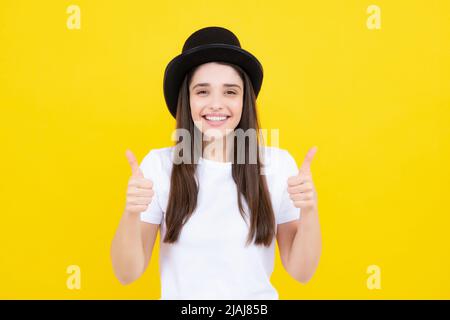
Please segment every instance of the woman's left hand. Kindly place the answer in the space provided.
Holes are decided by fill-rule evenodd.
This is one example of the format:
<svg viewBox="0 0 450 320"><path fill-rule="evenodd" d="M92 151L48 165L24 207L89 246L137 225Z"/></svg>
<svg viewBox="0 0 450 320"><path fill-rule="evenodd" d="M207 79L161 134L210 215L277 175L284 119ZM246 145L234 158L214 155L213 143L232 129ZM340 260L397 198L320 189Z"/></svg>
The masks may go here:
<svg viewBox="0 0 450 320"><path fill-rule="evenodd" d="M302 165L299 170L298 174L296 176L292 176L288 178L288 192L293 203L297 208L301 208L301 213L317 212L318 208L317 201L317 194L313 183L311 169L311 164L314 156L318 149L317 147L312 147L308 152Z"/></svg>

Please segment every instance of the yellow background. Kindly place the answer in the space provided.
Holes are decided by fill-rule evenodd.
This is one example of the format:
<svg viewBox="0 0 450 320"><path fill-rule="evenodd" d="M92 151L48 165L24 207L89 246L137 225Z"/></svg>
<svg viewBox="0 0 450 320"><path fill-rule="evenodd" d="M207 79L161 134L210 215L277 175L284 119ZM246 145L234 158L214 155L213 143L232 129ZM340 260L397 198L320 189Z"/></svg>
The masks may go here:
<svg viewBox="0 0 450 320"><path fill-rule="evenodd" d="M195 30L210 25L224 26L237 34L243 47L256 55L264 66L265 78L258 102L263 129L280 129L280 147L288 149L300 166L308 149L316 144L318 150L312 165L323 235L323 254L317 272L307 285L296 283L282 268L278 255L272 280L282 299L375 299L450 299L450 207L449 200L450 168L450 1L445 1L156 1L9 1L0 3L0 65L1 149L0 298L104 299L109 298L159 299L158 243L149 267L142 278L128 286L122 286L114 277L109 257L110 244L124 207L126 185L131 172L124 153L127 148L133 150L140 161L152 149L172 145L170 136L175 124L165 105L162 90L163 71L168 62L179 53L186 38ZM81 8L81 30L68 30L66 9L73 3ZM368 30L366 8L372 4L381 7L381 30ZM69 290L66 286L68 265L78 265L81 269L81 290ZM381 290L369 290L366 285L370 264L381 267Z"/></svg>

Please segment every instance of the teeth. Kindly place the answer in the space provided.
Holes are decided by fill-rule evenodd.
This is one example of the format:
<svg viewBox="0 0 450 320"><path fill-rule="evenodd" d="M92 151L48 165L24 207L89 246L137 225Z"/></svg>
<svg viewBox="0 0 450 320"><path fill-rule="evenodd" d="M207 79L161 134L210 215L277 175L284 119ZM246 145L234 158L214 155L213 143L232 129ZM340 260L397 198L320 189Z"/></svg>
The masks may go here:
<svg viewBox="0 0 450 320"><path fill-rule="evenodd" d="M209 116L205 116L206 119L212 121L222 121L226 119L228 117L221 117Z"/></svg>

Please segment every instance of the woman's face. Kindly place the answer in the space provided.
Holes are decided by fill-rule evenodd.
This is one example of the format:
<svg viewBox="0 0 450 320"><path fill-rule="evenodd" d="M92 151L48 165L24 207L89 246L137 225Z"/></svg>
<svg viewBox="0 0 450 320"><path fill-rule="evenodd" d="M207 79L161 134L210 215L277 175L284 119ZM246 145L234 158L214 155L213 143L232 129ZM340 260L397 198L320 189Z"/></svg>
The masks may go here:
<svg viewBox="0 0 450 320"><path fill-rule="evenodd" d="M200 131L207 136L224 137L236 128L240 120L242 112L244 88L242 79L236 71L231 66L210 62L199 66L193 75L189 86L191 115L195 124ZM210 131L208 135L208 130L216 130L215 132Z"/></svg>

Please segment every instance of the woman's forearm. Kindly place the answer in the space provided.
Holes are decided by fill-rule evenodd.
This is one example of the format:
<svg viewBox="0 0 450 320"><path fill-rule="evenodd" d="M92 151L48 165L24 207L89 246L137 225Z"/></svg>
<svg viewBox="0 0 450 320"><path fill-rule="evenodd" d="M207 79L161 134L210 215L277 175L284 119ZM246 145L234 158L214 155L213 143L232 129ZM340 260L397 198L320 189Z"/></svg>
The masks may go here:
<svg viewBox="0 0 450 320"><path fill-rule="evenodd" d="M139 214L130 214L125 211L123 214L111 245L111 258L114 271L116 276L122 284L128 284L139 278L143 272L145 259L141 235Z"/></svg>
<svg viewBox="0 0 450 320"><path fill-rule="evenodd" d="M299 219L298 229L292 244L289 256L289 272L298 282L305 283L311 279L317 268L320 259L322 248L322 243L319 219L317 210L313 210L315 211L302 213L301 221Z"/></svg>

